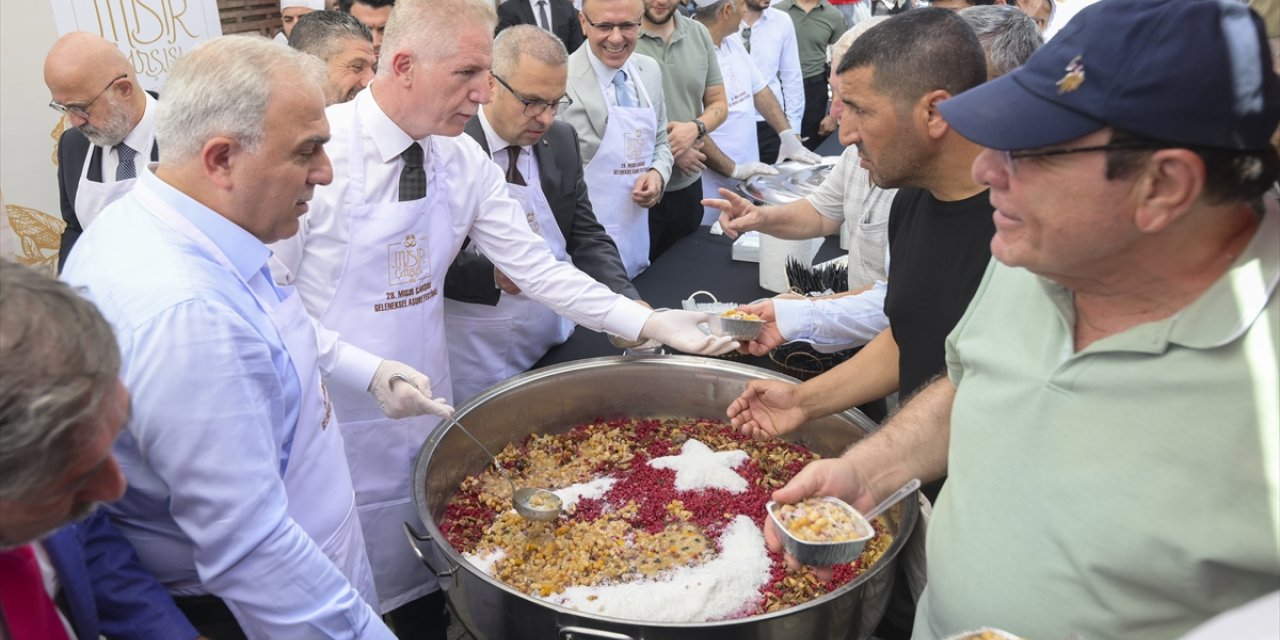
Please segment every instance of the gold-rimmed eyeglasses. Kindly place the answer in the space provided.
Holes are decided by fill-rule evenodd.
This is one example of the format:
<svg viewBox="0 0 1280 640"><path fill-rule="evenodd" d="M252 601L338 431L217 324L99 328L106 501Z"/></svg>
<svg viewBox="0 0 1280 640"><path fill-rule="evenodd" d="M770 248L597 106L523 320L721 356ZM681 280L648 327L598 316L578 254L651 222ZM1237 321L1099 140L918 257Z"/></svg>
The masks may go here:
<svg viewBox="0 0 1280 640"><path fill-rule="evenodd" d="M491 75L523 105L523 114L527 117L536 117L541 115L549 109L554 116L560 109L566 108L572 104L573 100L566 95L555 101L548 101L525 98L513 89L506 81L496 74Z"/></svg>
<svg viewBox="0 0 1280 640"><path fill-rule="evenodd" d="M583 17L590 26L601 34L609 34L615 29L619 30L625 35L637 34L642 24L638 21L633 22L611 23L606 22L598 23L594 22L583 13Z"/></svg>
<svg viewBox="0 0 1280 640"><path fill-rule="evenodd" d="M70 114L86 120L90 117L88 111L97 100L103 95L117 82L121 79L127 78L129 74L125 73L114 78L92 99L86 103L82 104L73 104L65 105L51 100L48 106L61 114Z"/></svg>

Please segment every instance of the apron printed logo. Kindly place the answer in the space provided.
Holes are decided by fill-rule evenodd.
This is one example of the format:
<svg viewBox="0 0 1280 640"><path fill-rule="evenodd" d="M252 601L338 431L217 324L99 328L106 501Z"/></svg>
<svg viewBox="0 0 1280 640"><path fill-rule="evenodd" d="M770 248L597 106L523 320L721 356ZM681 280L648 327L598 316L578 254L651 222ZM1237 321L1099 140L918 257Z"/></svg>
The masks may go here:
<svg viewBox="0 0 1280 640"><path fill-rule="evenodd" d="M540 235L541 233L541 226L535 215L534 211L530 211L526 213L527 221L531 229L536 233Z"/></svg>
<svg viewBox="0 0 1280 640"><path fill-rule="evenodd" d="M439 293L432 283L429 268L429 259L425 248L419 245L415 234L406 234L402 242L390 244L388 248L388 281L390 285L412 285L393 291L386 291L385 301L373 304L374 312L382 312L416 306L435 297Z"/></svg>
<svg viewBox="0 0 1280 640"><path fill-rule="evenodd" d="M408 284L419 281L428 269L424 248L417 246L416 235L411 233L406 235L401 243L394 243L389 246L388 281L390 285Z"/></svg>
<svg viewBox="0 0 1280 640"><path fill-rule="evenodd" d="M638 162L644 160L644 141L645 137L644 133L641 129L637 129L633 132L629 132L623 133L624 143L624 155L627 161L632 162Z"/></svg>

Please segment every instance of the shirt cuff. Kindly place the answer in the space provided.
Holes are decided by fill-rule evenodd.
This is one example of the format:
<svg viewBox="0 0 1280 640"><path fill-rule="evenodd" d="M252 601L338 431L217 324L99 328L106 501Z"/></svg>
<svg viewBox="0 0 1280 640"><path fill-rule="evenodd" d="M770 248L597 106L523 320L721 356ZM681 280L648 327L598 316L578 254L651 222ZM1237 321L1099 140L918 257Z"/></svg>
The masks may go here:
<svg viewBox="0 0 1280 640"><path fill-rule="evenodd" d="M654 311L632 300L623 298L609 310L605 318L603 328L607 332L630 341L638 340L644 325Z"/></svg>
<svg viewBox="0 0 1280 640"><path fill-rule="evenodd" d="M774 298L775 324L784 341L788 341L806 337L812 334L811 329L814 323L812 305L809 300L801 299L782 299Z"/></svg>
<svg viewBox="0 0 1280 640"><path fill-rule="evenodd" d="M338 345L338 357L334 366L328 374L328 380L347 389L367 391L371 383L375 373L383 358L362 349L342 340Z"/></svg>

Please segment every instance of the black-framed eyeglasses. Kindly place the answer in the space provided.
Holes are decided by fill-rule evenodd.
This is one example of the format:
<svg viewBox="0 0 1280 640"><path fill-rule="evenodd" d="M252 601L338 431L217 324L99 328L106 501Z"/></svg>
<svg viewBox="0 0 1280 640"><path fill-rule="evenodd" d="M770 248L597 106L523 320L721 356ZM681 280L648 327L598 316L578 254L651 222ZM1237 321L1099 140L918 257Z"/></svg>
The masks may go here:
<svg viewBox="0 0 1280 640"><path fill-rule="evenodd" d="M514 96L517 100L523 104L523 112L526 117L536 117L541 115L549 109L552 114L556 114L560 109L566 108L573 103L572 99L566 95L561 97L558 101L551 102L540 100L528 99L522 96L511 87L506 81L496 74L492 74L495 79Z"/></svg>
<svg viewBox="0 0 1280 640"><path fill-rule="evenodd" d="M112 80L92 99L88 102L82 105L64 105L52 100L50 102L48 106L61 114L71 114L86 120L90 117L88 111L97 100L103 95L117 82L121 79L127 78L129 74L125 73L116 77Z"/></svg>
<svg viewBox="0 0 1280 640"><path fill-rule="evenodd" d="M594 22L582 12L583 17L589 25L601 34L609 34L615 29L620 30L624 35L637 34L641 26L641 22L603 23L598 23Z"/></svg>
<svg viewBox="0 0 1280 640"><path fill-rule="evenodd" d="M1067 155L1088 152L1123 150L1154 150L1162 147L1148 143L1136 141L1132 142L1115 142L1099 145L1075 147L1000 151L1003 159L1006 171L1011 175L1016 175L1016 160Z"/></svg>

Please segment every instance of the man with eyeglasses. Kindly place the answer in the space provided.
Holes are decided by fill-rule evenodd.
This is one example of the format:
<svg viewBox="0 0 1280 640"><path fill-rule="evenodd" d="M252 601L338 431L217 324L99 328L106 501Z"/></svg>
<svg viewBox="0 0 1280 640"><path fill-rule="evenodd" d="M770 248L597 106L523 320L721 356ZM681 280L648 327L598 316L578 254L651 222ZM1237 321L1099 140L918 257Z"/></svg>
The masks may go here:
<svg viewBox="0 0 1280 640"><path fill-rule="evenodd" d="M452 383L442 297L447 271L465 243L473 244L524 293L589 329L609 332L629 340L654 339L690 353L721 353L737 344L729 339L708 337L698 326L704 315L682 311L653 311L603 285L557 257L529 224L527 209L511 198L504 173L473 139L460 135L491 95L492 46L496 15L487 0L397 0L389 18L379 70L373 81L350 102L330 106L326 112L333 138L325 145L335 167L332 184L318 186L296 236L274 243L273 275L280 284L294 284L308 312L321 325L367 351L393 353L412 371L408 384L380 376L381 383L395 389L417 388L441 396L429 408L438 415L451 412ZM440 420L432 415L389 420L368 395L369 378L331 381L328 388L341 427L381 607L400 637L442 637L444 631L443 596L434 577L404 544L403 524L418 518L412 495L412 462ZM345 356L321 344L321 365ZM373 377L379 363L364 361L357 368ZM538 90L539 98L558 101L560 96ZM527 87L519 78L504 78L514 86Z"/></svg>
<svg viewBox="0 0 1280 640"><path fill-rule="evenodd" d="M130 62L116 45L94 34L78 31L67 34L54 43L44 61L44 79L52 97L50 107L62 114L70 125L60 137L57 152L61 216L66 224L61 237L58 266L61 270L76 241L106 205L123 196L134 183L143 163L158 161L158 150L154 141L156 99L141 88Z"/></svg>
<svg viewBox="0 0 1280 640"><path fill-rule="evenodd" d="M743 45L763 77L768 81L768 87L784 110L790 128L795 131L801 131L801 122L805 107L805 93L799 58L795 25L784 12L770 6L770 0L745 0L739 33ZM780 141L777 132L765 120L763 115L757 114L756 119L757 142L760 161L769 164L777 163Z"/></svg>
<svg viewBox="0 0 1280 640"><path fill-rule="evenodd" d="M490 102L481 105L476 117L466 124L465 133L478 142L506 174L508 194L523 207L527 225L540 235L560 262L569 262L617 293L636 300L640 296L627 277L616 247L593 213L584 176L577 135L569 124L554 119L557 112L573 103L565 94L567 55L561 42L553 35L532 25L517 25L500 31L494 42ZM525 294L473 244L462 251L450 266L445 282L445 318L454 401L460 403L499 381L527 370L552 347L564 342L572 333L574 324Z"/></svg>
<svg viewBox="0 0 1280 640"><path fill-rule="evenodd" d="M588 44L569 55L567 94L574 102L558 115L578 132L581 154L593 212L617 245L628 277L633 278L649 266L651 239L648 221L651 207L659 202L672 172L673 160L668 138L666 109L662 81L662 71L655 59L635 52L643 9L642 0L585 0L580 15Z"/></svg>
<svg viewBox="0 0 1280 640"><path fill-rule="evenodd" d="M1241 3L1221 0L1105 0L1082 10L1021 68L939 105L941 114L959 134L985 147L972 164L973 179L990 186L996 232L990 243L993 259L964 317L947 339L947 375L927 386L878 432L835 460L816 461L773 497L787 503L811 494L837 495L865 508L908 478L949 476L928 527L928 585L920 600L914 636L928 640L988 625L1026 637L1177 638L1216 615L1274 593L1280 584L1280 543L1276 535L1276 506L1280 501L1280 412L1276 392L1280 367L1280 207L1276 207L1277 150L1268 143L1280 120L1280 79L1271 68L1262 20ZM1209 637L1266 637L1280 614L1274 594L1253 623Z"/></svg>

